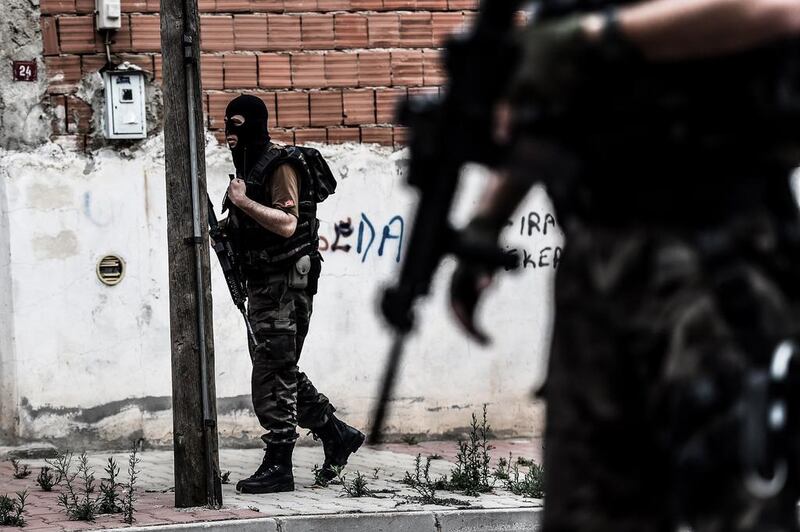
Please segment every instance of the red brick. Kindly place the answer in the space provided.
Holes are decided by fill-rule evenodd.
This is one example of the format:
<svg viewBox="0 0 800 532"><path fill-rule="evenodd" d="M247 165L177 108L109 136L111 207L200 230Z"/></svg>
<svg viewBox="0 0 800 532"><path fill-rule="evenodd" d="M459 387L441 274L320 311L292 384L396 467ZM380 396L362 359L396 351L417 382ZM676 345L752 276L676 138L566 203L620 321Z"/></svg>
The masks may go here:
<svg viewBox="0 0 800 532"><path fill-rule="evenodd" d="M425 85L434 86L444 85L447 76L442 61L442 55L440 51L428 49L423 51L423 81Z"/></svg>
<svg viewBox="0 0 800 532"><path fill-rule="evenodd" d="M224 83L225 89L237 89L258 88L258 74L257 59L255 55L226 55L224 58Z"/></svg>
<svg viewBox="0 0 800 532"><path fill-rule="evenodd" d="M212 132L212 133L220 146L226 146L227 144L225 131L223 130L216 130Z"/></svg>
<svg viewBox="0 0 800 532"><path fill-rule="evenodd" d="M375 97L373 89L348 89L343 92L344 116L344 124L349 125L357 125L372 124L376 123L375 110Z"/></svg>
<svg viewBox="0 0 800 532"><path fill-rule="evenodd" d="M156 13L160 11L160 0L147 0L148 10L148 11Z"/></svg>
<svg viewBox="0 0 800 532"><path fill-rule="evenodd" d="M436 98L439 96L439 87L409 87L408 90L408 98L421 98L425 99Z"/></svg>
<svg viewBox="0 0 800 532"><path fill-rule="evenodd" d="M361 14L345 13L335 14L334 24L335 46L340 49L345 48L363 48L369 46L367 18Z"/></svg>
<svg viewBox="0 0 800 532"><path fill-rule="evenodd" d="M448 37L454 33L461 33L464 21L464 17L462 13L432 13L432 29L434 45L442 45Z"/></svg>
<svg viewBox="0 0 800 532"><path fill-rule="evenodd" d="M324 12L339 11L345 11L350 9L350 4L349 0L317 0L318 4L318 11Z"/></svg>
<svg viewBox="0 0 800 532"><path fill-rule="evenodd" d="M356 127L331 127L327 129L328 143L332 144L353 143L360 143L360 129Z"/></svg>
<svg viewBox="0 0 800 532"><path fill-rule="evenodd" d="M209 129L224 129L224 122L225 110L229 102L233 99L238 96L238 94L213 92L208 94L208 99Z"/></svg>
<svg viewBox="0 0 800 532"><path fill-rule="evenodd" d="M138 52L153 51L161 51L161 45L160 20L159 16L144 15L131 15L132 37L132 48Z"/></svg>
<svg viewBox="0 0 800 532"><path fill-rule="evenodd" d="M201 15L201 49L204 51L228 51L234 48L233 18L230 16Z"/></svg>
<svg viewBox="0 0 800 532"><path fill-rule="evenodd" d="M392 85L409 86L415 86L422 85L423 81L423 56L422 51L412 50L407 51L395 51L391 52L392 79Z"/></svg>
<svg viewBox="0 0 800 532"><path fill-rule="evenodd" d="M264 50L268 48L268 26L266 14L256 14L252 15L234 15L234 32L235 48L238 50L247 50L251 51L260 50Z"/></svg>
<svg viewBox="0 0 800 532"><path fill-rule="evenodd" d="M476 10L478 7L478 0L448 0L448 8L451 10Z"/></svg>
<svg viewBox="0 0 800 532"><path fill-rule="evenodd" d="M81 64L80 57L76 56L65 56L61 57L46 57L45 62L49 84L48 92L52 94L69 92L75 89L81 78Z"/></svg>
<svg viewBox="0 0 800 532"><path fill-rule="evenodd" d="M55 17L45 16L41 18L43 46L44 55L59 55L59 46L58 31Z"/></svg>
<svg viewBox="0 0 800 532"><path fill-rule="evenodd" d="M51 118L51 127L53 135L65 135L67 126L66 121L66 97L62 95L50 96Z"/></svg>
<svg viewBox="0 0 800 532"><path fill-rule="evenodd" d="M40 10L42 14L53 14L76 13L76 7L75 0L41 0L40 5Z"/></svg>
<svg viewBox="0 0 800 532"><path fill-rule="evenodd" d="M447 0L417 0L417 10L444 11L448 9Z"/></svg>
<svg viewBox="0 0 800 532"><path fill-rule="evenodd" d="M112 53L125 52L129 52L133 51L132 46L132 36L130 15L123 15L120 29L114 32L110 35L111 39L111 49ZM105 37L102 33L97 32L95 37L96 41L96 49L105 53Z"/></svg>
<svg viewBox="0 0 800 532"><path fill-rule="evenodd" d="M283 0L252 0L253 6L253 11L258 12L276 12L280 13L284 11L284 5Z"/></svg>
<svg viewBox="0 0 800 532"><path fill-rule="evenodd" d="M395 13L377 13L368 15L368 25L369 47L393 47L399 45L399 16Z"/></svg>
<svg viewBox="0 0 800 532"><path fill-rule="evenodd" d="M206 90L220 90L225 88L224 67L224 58L220 56L208 55L203 54L200 63L201 67L202 87Z"/></svg>
<svg viewBox="0 0 800 532"><path fill-rule="evenodd" d="M387 86L391 85L391 65L389 52L365 51L359 53L359 65L358 86L362 87L373 86Z"/></svg>
<svg viewBox="0 0 800 532"><path fill-rule="evenodd" d="M342 93L339 91L327 91L319 92L315 91L310 93L310 126L326 126L341 125L343 120L343 112Z"/></svg>
<svg viewBox="0 0 800 532"><path fill-rule="evenodd" d="M280 127L289 127L308 126L310 118L309 115L309 102L308 93L304 92L279 92L277 95L277 122Z"/></svg>
<svg viewBox="0 0 800 532"><path fill-rule="evenodd" d="M90 133L92 128L92 122L93 112L91 106L83 100L74 96L68 96L66 100L66 121L68 134L83 134Z"/></svg>
<svg viewBox="0 0 800 532"><path fill-rule="evenodd" d="M290 55L272 53L258 55L259 82L259 86L263 88L291 88L292 84Z"/></svg>
<svg viewBox="0 0 800 532"><path fill-rule="evenodd" d="M406 47L430 47L432 44L432 26L430 13L403 13L399 15L400 25L400 45Z"/></svg>
<svg viewBox="0 0 800 532"><path fill-rule="evenodd" d="M301 17L292 15L280 15L270 14L268 17L268 39L269 49L281 51L286 50L298 50L302 48L301 41Z"/></svg>
<svg viewBox="0 0 800 532"><path fill-rule="evenodd" d="M247 12L252 11L253 5L251 0L216 0L216 12Z"/></svg>
<svg viewBox="0 0 800 532"><path fill-rule="evenodd" d="M352 10L363 11L379 11L383 9L383 0L350 0Z"/></svg>
<svg viewBox="0 0 800 532"><path fill-rule="evenodd" d="M153 74L154 72L154 77L156 81L161 82L163 78L163 58L161 54L153 56L154 65Z"/></svg>
<svg viewBox="0 0 800 532"><path fill-rule="evenodd" d="M324 54L304 54L293 53L291 56L292 80L292 86L299 88L321 88L326 86L324 59Z"/></svg>
<svg viewBox="0 0 800 532"><path fill-rule="evenodd" d="M216 9L216 0L198 0L198 10L202 13L214 12Z"/></svg>
<svg viewBox="0 0 800 532"><path fill-rule="evenodd" d="M327 86L334 87L353 87L357 82L359 69L358 62L358 54L353 52L328 52L325 56L325 74Z"/></svg>
<svg viewBox="0 0 800 532"><path fill-rule="evenodd" d="M148 9L148 5L147 0L122 0L120 1L122 11L127 13L136 12L146 12Z"/></svg>
<svg viewBox="0 0 800 532"><path fill-rule="evenodd" d="M477 12L466 12L463 14L464 20L461 29L462 32L466 32L472 29L473 26L477 17Z"/></svg>
<svg viewBox="0 0 800 532"><path fill-rule="evenodd" d="M361 128L361 141L365 144L371 144L373 143L385 146L393 146L393 132L391 127L367 126Z"/></svg>
<svg viewBox="0 0 800 532"><path fill-rule="evenodd" d="M326 129L322 128L310 128L308 129L299 129L295 130L295 143L298 145L302 145L310 142L319 143L327 143Z"/></svg>
<svg viewBox="0 0 800 532"><path fill-rule="evenodd" d="M406 89L378 89L375 94L376 108L376 122L379 124L387 124L395 122L397 109L399 105L405 101L407 96Z"/></svg>
<svg viewBox="0 0 800 532"><path fill-rule="evenodd" d="M383 0L384 9L389 10L417 10L417 4L416 0Z"/></svg>
<svg viewBox="0 0 800 532"><path fill-rule="evenodd" d="M95 10L96 0L76 0L76 12L79 14L94 14Z"/></svg>
<svg viewBox="0 0 800 532"><path fill-rule="evenodd" d="M59 17L58 22L61 50L64 53L87 53L94 52L96 48L95 41L95 32L94 28L93 17L89 16L69 16L67 17Z"/></svg>
<svg viewBox="0 0 800 532"><path fill-rule="evenodd" d="M310 50L318 49L323 50L334 48L335 43L334 36L334 18L332 14L311 14L302 16L302 43L303 49Z"/></svg>
<svg viewBox="0 0 800 532"><path fill-rule="evenodd" d="M317 11L318 7L317 0L284 0L284 8L286 12L306 12Z"/></svg>
<svg viewBox="0 0 800 532"><path fill-rule="evenodd" d="M406 127L401 127L395 126L393 129L394 147L398 149L404 147L408 144L409 134L409 129Z"/></svg>
<svg viewBox="0 0 800 532"><path fill-rule="evenodd" d="M85 55L81 56L81 73L82 77L99 72L107 63L107 59L105 55L97 54L99 55Z"/></svg>
<svg viewBox="0 0 800 532"><path fill-rule="evenodd" d="M294 145L294 132L295 131L281 128L275 128L270 130L270 134L272 141L281 144L290 145Z"/></svg>

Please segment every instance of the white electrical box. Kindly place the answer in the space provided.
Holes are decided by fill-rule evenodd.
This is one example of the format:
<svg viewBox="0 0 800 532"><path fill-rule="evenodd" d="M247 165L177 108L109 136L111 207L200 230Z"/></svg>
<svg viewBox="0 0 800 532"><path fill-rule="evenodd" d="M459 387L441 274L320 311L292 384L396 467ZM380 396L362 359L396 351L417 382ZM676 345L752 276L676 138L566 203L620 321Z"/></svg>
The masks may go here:
<svg viewBox="0 0 800 532"><path fill-rule="evenodd" d="M145 77L142 71L125 64L115 70L108 70L103 73L105 83L106 97L105 136L110 139L144 139L147 135L146 110Z"/></svg>
<svg viewBox="0 0 800 532"><path fill-rule="evenodd" d="M96 0L96 25L98 30L117 30L121 28L121 19L122 21L120 0Z"/></svg>

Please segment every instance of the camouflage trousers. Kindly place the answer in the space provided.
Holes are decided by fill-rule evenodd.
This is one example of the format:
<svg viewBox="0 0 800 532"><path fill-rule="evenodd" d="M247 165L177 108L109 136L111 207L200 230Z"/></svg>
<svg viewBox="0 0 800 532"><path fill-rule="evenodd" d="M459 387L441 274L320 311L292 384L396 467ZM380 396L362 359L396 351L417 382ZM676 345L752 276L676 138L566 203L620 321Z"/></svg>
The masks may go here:
<svg viewBox="0 0 800 532"><path fill-rule="evenodd" d="M308 330L313 306L313 295L306 289L291 288L286 277L272 275L260 277L250 276L247 283L248 299L248 313L258 344L249 348L253 366L251 388L254 411L261 425L268 432L261 438L267 443L283 443L294 442L297 438L296 426L308 429L318 428L326 422L328 414L335 410L326 396L319 392L305 373L299 371L298 364Z"/></svg>
<svg viewBox="0 0 800 532"><path fill-rule="evenodd" d="M748 369L767 366L779 341L798 336L800 321L800 255L796 245L782 242L777 224L765 215L745 240L724 244L719 260L708 258L704 239L728 235L726 227L718 233L695 233L639 228L590 229L579 224L567 225L567 247L556 280L556 314L551 358L544 393L548 404L544 462L546 499L543 530L549 532L667 532L688 521L694 532L767 531L797 531L797 458L790 458L789 480L781 495L757 505L743 493L741 477L734 460L724 461L739 448L738 433L718 436L704 457L721 462L687 483L675 466L683 442L713 431L712 425L721 419L684 406L675 393L688 383L724 381L726 374L738 383ZM800 441L793 435L793 447L800 450Z"/></svg>

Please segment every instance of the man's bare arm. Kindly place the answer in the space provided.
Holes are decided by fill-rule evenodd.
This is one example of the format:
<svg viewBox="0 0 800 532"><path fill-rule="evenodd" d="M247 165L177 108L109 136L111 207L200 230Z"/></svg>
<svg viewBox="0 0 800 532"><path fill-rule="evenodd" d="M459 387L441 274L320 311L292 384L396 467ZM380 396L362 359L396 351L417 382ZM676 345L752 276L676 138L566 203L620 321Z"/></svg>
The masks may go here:
<svg viewBox="0 0 800 532"><path fill-rule="evenodd" d="M791 36L800 36L800 2L796 0L651 0L619 9L619 22L621 31L642 53L647 59L654 61L665 61L707 57L740 51ZM603 26L602 16L588 15L584 27L590 38L600 36Z"/></svg>
<svg viewBox="0 0 800 532"><path fill-rule="evenodd" d="M296 217L281 210L266 206L248 198L238 206L243 212L252 218L260 225L266 229L276 234L285 238L289 238L295 233L298 221Z"/></svg>
<svg viewBox="0 0 800 532"><path fill-rule="evenodd" d="M296 217L279 209L274 208L263 205L253 200L246 196L246 185L241 179L237 178L232 180L228 190L228 198L247 215L253 219L260 225L269 231L285 238L289 238L295 233L298 221Z"/></svg>

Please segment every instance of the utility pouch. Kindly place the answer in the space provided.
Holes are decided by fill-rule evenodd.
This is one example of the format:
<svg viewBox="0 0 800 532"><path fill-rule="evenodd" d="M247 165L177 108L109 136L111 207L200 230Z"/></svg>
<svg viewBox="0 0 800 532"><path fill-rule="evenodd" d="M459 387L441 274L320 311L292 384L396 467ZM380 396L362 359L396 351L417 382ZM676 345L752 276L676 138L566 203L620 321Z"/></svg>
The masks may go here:
<svg viewBox="0 0 800 532"><path fill-rule="evenodd" d="M288 284L290 288L297 289L307 289L309 282L309 276L311 269L311 257L307 255L299 259L290 270L288 277Z"/></svg>

